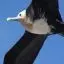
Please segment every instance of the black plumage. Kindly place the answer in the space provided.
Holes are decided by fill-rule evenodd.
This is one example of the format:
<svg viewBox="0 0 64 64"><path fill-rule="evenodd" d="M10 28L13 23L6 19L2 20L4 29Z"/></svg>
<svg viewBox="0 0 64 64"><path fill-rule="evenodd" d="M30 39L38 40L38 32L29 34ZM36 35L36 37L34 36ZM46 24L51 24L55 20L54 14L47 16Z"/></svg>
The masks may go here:
<svg viewBox="0 0 64 64"><path fill-rule="evenodd" d="M25 31L24 35L20 38L18 42L7 52L4 58L4 64L33 64L33 63L35 60L40 50L44 43L44 42L49 34L48 33L46 34L37 34L31 33L27 31ZM59 7L58 0L32 0L31 4L29 5L26 11L27 18L28 16L33 23L35 20L43 18L44 20L44 16L47 20L47 23L50 27L52 33L58 33L63 34L64 32L64 24L61 17L59 10Z"/></svg>

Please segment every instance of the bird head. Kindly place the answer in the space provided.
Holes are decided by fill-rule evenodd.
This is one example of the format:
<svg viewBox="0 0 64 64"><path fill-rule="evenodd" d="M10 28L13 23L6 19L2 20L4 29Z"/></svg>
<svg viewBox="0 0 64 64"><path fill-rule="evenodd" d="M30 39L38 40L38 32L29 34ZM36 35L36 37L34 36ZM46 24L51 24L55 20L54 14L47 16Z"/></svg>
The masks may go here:
<svg viewBox="0 0 64 64"><path fill-rule="evenodd" d="M7 21L23 21L26 17L26 10L21 11L16 17L9 17L8 16Z"/></svg>

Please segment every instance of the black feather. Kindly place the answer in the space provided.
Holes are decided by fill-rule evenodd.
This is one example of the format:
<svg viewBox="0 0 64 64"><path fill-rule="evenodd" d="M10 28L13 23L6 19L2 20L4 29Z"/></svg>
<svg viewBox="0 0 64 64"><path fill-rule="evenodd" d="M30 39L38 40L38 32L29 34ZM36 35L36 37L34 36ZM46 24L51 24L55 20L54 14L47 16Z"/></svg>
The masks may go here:
<svg viewBox="0 0 64 64"><path fill-rule="evenodd" d="M52 28L52 30L51 31L54 31L55 33L63 33L64 32L64 24L60 14L61 15L59 11L59 4L58 4L58 0L32 0L31 4L29 5L29 7L27 8L27 16L29 16L33 21L37 19L43 18L44 15L47 20L48 25L51 25L54 26L54 29ZM59 20L60 22L56 21ZM62 23L61 22L62 22Z"/></svg>

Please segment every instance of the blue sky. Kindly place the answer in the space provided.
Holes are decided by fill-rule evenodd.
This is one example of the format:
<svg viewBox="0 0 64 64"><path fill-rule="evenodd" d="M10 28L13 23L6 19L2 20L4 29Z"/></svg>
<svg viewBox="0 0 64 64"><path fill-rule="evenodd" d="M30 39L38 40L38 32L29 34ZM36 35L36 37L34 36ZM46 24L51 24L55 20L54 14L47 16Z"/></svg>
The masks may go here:
<svg viewBox="0 0 64 64"><path fill-rule="evenodd" d="M23 35L25 30L24 29L22 25L18 22L7 22L6 19L8 16L16 16L19 12L25 8L28 8L26 7L30 4L31 0L0 0L0 64L3 64L3 61L5 53L13 46L14 46L14 45L19 38ZM61 36L57 34L58 35L52 35L47 38L44 45L41 49L38 56L35 61L34 64L64 64L64 37ZM61 12L61 14L64 21L64 0L59 0L60 14Z"/></svg>

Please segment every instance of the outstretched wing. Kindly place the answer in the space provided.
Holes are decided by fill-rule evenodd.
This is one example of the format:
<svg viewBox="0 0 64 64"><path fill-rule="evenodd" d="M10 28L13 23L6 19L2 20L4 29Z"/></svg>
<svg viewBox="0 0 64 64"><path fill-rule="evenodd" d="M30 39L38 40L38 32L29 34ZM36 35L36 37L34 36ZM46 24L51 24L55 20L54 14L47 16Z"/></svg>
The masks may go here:
<svg viewBox="0 0 64 64"><path fill-rule="evenodd" d="M10 51L9 50L5 56L4 60L4 64L15 64L13 63L18 64L33 64L33 63L37 56L40 50L44 43L44 42L46 39L48 35L40 35L34 34L27 32L25 32L24 36L20 38L20 40L15 44L17 45L14 45L12 49Z"/></svg>

